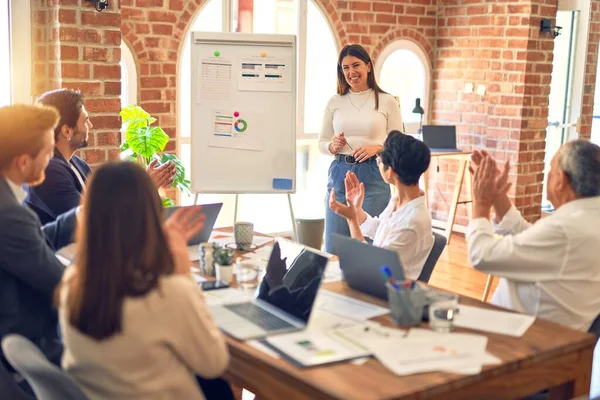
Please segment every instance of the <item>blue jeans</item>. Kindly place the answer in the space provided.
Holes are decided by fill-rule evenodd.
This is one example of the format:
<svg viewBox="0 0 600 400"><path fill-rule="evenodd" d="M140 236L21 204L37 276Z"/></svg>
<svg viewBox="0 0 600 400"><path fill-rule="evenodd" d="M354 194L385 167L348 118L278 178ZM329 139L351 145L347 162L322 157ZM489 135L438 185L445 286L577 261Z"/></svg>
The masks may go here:
<svg viewBox="0 0 600 400"><path fill-rule="evenodd" d="M365 197L363 205L363 209L371 216L378 216L387 206L390 200L391 194L389 185L383 181L375 157L373 157L366 162L355 164L348 164L344 161L339 161L336 159L331 163L328 174L327 195L325 201L326 212L325 215L325 251L332 254L331 233L336 233L348 236L350 235L349 227L345 218L339 216L332 211L329 207L329 197L332 188L335 188L336 198L339 201L345 203L345 186L344 181L347 171L353 171L357 176L358 180L364 184L365 188Z"/></svg>

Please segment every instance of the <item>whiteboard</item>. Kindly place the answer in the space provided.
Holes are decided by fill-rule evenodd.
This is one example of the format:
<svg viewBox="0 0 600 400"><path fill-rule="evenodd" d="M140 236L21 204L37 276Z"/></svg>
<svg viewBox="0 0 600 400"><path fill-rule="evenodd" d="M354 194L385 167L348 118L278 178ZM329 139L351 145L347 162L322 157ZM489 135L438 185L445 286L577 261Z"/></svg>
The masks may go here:
<svg viewBox="0 0 600 400"><path fill-rule="evenodd" d="M193 193L296 193L296 38L291 35L276 35L200 32L191 32L191 185Z"/></svg>

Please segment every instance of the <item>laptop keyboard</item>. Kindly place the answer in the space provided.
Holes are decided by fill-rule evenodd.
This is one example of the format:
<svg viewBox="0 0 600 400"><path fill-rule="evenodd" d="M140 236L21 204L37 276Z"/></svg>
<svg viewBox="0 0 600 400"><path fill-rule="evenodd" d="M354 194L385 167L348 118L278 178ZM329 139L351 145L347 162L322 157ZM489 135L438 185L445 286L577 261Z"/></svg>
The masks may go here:
<svg viewBox="0 0 600 400"><path fill-rule="evenodd" d="M294 326L259 307L253 303L240 303L236 304L223 305L224 307L257 325L261 328L267 331L280 330L280 329L293 328Z"/></svg>

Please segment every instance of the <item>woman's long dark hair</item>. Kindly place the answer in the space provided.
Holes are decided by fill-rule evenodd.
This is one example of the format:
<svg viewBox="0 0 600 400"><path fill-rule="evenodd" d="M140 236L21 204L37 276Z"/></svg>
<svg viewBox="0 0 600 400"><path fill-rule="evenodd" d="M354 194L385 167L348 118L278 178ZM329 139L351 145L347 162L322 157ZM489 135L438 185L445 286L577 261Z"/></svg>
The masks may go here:
<svg viewBox="0 0 600 400"><path fill-rule="evenodd" d="M81 332L98 340L105 339L122 330L123 298L142 296L157 287L159 277L173 273L174 263L163 229L162 202L150 177L140 166L132 162L107 163L96 170L85 192L77 234L77 247L74 274L66 284L68 288L67 304L70 324Z"/></svg>
<svg viewBox="0 0 600 400"><path fill-rule="evenodd" d="M350 89L350 87L344 75L342 68L342 60L347 56L352 56L360 59L366 64L371 66L371 70L368 74L367 81L369 88L373 89L375 97L375 109L379 110L379 93L386 93L377 84L374 73L374 67L371 59L368 53L361 45L354 44L344 46L340 52L338 59L337 74L337 95L344 95L348 93Z"/></svg>

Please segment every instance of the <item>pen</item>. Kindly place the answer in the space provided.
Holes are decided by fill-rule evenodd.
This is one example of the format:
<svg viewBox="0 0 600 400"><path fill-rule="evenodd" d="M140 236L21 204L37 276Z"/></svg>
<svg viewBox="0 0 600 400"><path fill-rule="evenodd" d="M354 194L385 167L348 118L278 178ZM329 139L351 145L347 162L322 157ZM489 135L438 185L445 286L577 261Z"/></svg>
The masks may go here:
<svg viewBox="0 0 600 400"><path fill-rule="evenodd" d="M389 267L390 266L385 265L380 267L381 272L385 280L389 283L397 290L401 289L393 276Z"/></svg>

